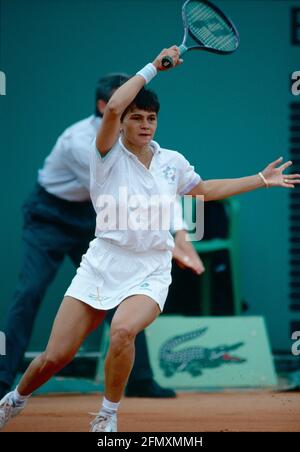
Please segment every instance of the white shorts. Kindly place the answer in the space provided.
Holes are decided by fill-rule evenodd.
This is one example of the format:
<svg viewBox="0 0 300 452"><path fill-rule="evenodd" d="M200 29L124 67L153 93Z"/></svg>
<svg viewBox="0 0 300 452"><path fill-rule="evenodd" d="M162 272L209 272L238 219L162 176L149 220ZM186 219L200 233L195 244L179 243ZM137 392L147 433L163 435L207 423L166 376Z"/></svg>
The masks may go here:
<svg viewBox="0 0 300 452"><path fill-rule="evenodd" d="M77 272L64 296L71 296L84 302L96 309L105 310L111 309L117 306L126 298L131 295L142 294L149 296L158 304L162 312L165 303L171 281L171 265L172 253L168 250L151 250L146 252L138 253L134 251L122 248L103 239L97 238L91 242L87 253L83 255L82 260Z"/></svg>

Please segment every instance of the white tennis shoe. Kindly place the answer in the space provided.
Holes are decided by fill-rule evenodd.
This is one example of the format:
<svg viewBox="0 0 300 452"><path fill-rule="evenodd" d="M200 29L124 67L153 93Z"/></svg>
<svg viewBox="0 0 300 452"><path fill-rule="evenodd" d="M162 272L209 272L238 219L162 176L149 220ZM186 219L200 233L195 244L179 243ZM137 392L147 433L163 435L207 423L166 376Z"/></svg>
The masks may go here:
<svg viewBox="0 0 300 452"><path fill-rule="evenodd" d="M91 427L90 432L117 432L117 414L111 414L113 415L107 414L99 413L96 417L91 423Z"/></svg>
<svg viewBox="0 0 300 452"><path fill-rule="evenodd" d="M13 395L13 392L10 392L7 394L1 399L0 404L0 430L2 429L11 418L17 416L24 408L27 402L26 400L22 405L16 406L14 403L12 395Z"/></svg>

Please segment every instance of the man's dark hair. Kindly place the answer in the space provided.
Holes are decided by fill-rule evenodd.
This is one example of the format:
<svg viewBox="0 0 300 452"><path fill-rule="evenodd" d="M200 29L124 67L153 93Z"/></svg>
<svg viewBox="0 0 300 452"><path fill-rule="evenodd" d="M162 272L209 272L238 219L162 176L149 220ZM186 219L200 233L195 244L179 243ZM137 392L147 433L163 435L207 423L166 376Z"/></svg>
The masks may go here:
<svg viewBox="0 0 300 452"><path fill-rule="evenodd" d="M118 88L130 78L129 75L122 73L113 73L105 76L99 79L97 83L95 97L96 106L95 109L95 115L102 117L102 114L98 111L97 106L97 101L102 100L108 102L110 98L114 91Z"/></svg>
<svg viewBox="0 0 300 452"><path fill-rule="evenodd" d="M122 122L125 116L129 111L133 111L135 108L143 110L150 112L154 112L158 114L160 107L159 101L157 96L155 92L146 88L143 87L139 92L135 98L130 105L126 108L121 117Z"/></svg>

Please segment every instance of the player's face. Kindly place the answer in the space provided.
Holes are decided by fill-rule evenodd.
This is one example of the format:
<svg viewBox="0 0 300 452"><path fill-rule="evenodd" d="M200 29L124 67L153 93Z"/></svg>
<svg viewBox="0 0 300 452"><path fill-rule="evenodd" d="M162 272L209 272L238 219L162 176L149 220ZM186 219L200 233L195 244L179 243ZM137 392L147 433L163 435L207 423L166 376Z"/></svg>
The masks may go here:
<svg viewBox="0 0 300 452"><path fill-rule="evenodd" d="M123 120L121 129L124 137L128 144L143 148L151 141L155 133L157 126L157 115L155 112L151 112L139 109L135 109L128 112Z"/></svg>

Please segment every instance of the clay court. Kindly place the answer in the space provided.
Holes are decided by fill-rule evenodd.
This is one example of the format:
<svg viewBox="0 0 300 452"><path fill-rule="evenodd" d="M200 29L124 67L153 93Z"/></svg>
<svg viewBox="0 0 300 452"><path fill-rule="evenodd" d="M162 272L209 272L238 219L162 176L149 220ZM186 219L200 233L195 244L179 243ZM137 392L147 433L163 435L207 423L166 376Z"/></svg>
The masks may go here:
<svg viewBox="0 0 300 452"><path fill-rule="evenodd" d="M300 432L300 392L291 392L281 393L265 392L186 393L180 393L176 399L168 399L164 400L150 399L125 398L122 402L119 417L119 432L218 432L222 431L237 432L241 431L254 432L276 431L295 432ZM10 422L5 429L6 432L81 432L88 431L89 422L94 417L88 413L98 411L100 396L94 395L77 395L41 396L33 397L24 413Z"/></svg>

